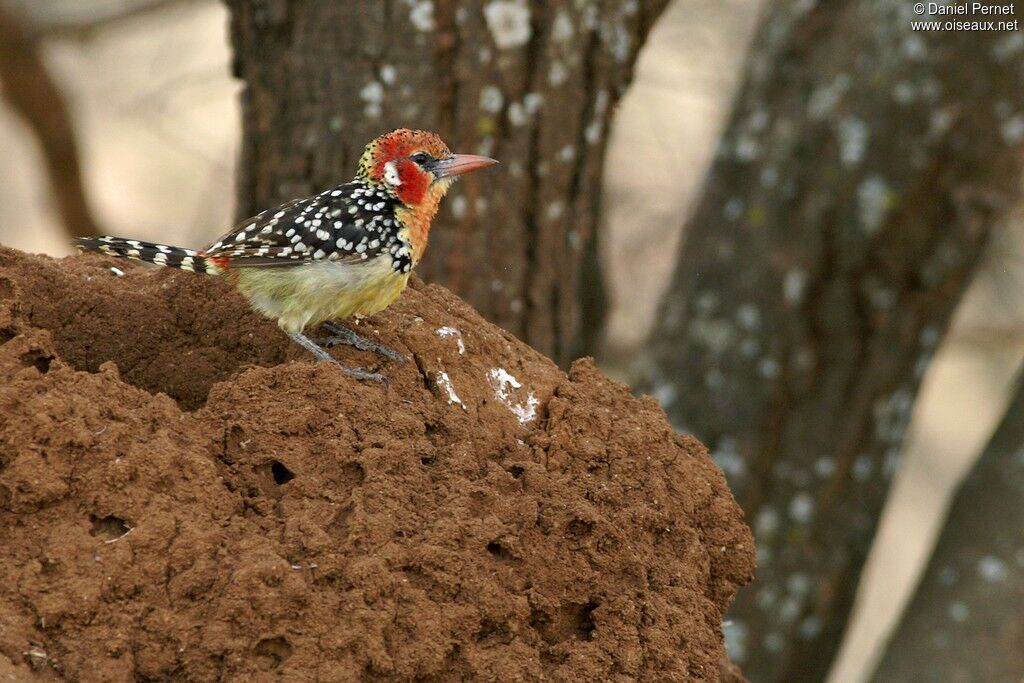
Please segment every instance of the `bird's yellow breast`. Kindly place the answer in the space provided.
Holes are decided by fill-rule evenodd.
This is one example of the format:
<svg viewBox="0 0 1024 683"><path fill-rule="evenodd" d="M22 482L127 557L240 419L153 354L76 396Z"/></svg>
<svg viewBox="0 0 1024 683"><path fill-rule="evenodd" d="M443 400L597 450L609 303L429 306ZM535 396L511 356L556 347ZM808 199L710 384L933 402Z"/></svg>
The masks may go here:
<svg viewBox="0 0 1024 683"><path fill-rule="evenodd" d="M306 326L314 326L328 320L372 315L386 308L398 297L407 285L409 273L396 272L389 257L380 257L359 261L317 261L301 265L272 268L253 268L237 269L237 287L255 309L278 322L279 326L287 332L301 332Z"/></svg>

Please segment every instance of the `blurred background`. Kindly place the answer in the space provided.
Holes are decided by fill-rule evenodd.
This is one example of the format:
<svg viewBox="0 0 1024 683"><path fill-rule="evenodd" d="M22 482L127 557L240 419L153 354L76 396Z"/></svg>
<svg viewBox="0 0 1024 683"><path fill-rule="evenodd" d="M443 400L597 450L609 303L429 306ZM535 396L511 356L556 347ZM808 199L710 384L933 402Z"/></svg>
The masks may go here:
<svg viewBox="0 0 1024 683"><path fill-rule="evenodd" d="M636 51L633 78L611 113L595 218L594 260L603 276L603 309L591 342L583 345L611 375L659 398L678 427L705 439L736 489L758 539L760 565L771 568L778 543L810 543L834 533L842 546L864 542L866 558L815 557L820 573L786 570L744 590L751 597L725 629L731 656L752 680L821 680L802 644L831 629L826 680L1021 680L1021 587L1024 570L1024 530L1005 517L978 521L1002 546L974 548L964 568L932 556L959 483L985 451L1018 390L1024 340L1024 209L1019 200L1024 113L1020 97L1023 39L1019 29L998 33L911 33L909 3L850 3L851 9L817 8L815 2L673 0L641 7L652 25ZM236 178L238 162L252 166L253 151L243 153L242 81L232 75L231 15L256 5L212 0L1 0L0 243L28 251L67 256L69 226L195 247L211 241L233 224L249 169ZM953 285L930 288L926 271L917 272L906 296L897 291L884 316L862 323L863 348L836 347L834 362L868 374L873 344L929 348L908 367L885 365L881 375L911 373L910 389L866 388L869 420L890 409L896 434L878 456L841 458L841 446L799 456L816 478L812 494L821 509L839 477L867 478L871 467L892 471L864 495L870 519L848 534L849 508L837 506L834 518L800 536L811 499L790 489L782 513L767 505L780 486L751 486L749 470L786 469L785 453L759 468L759 438L730 435L721 415L762 423L777 411L742 408L740 391L704 401L717 414L703 428L699 411L688 415L680 391L703 397L746 367L715 350L716 341L751 330L747 348L784 349L758 361L761 382L775 381L773 360L800 346L788 336L815 335L826 348L843 316L787 329L792 313L773 318L771 300L735 306L726 318L708 313L735 292L713 278L742 282L753 270L740 248L696 236L716 202L747 224L730 235L780 265L776 289L790 298L812 291L822 307L843 305L824 271L844 268L843 249L861 249L839 229L829 258L818 263L768 242L773 220L786 244L786 221L793 219L792 239L814 245L814 225L843 225L843 193L862 218L883 178L906 177L906 201L870 230L869 257L850 266L862 275L878 265L896 281L903 252L949 264ZM931 626L925 644L895 639L917 658L978 636L977 657L1004 659L1003 670L961 662L942 672L910 676L896 662L877 668L900 625L914 623L908 604ZM934 138L918 163L901 170L888 161L845 187L830 170L906 152L899 143L929 127ZM972 74L970 95L958 102L957 78L913 51L947 50L950 61L976 67L963 53L974 45L1004 71ZM911 97L927 110L916 126L875 129L872 115L890 118L872 90L858 92L859 82L886 83L888 103ZM797 109L836 106L845 112L832 124L801 139ZM855 55L874 39L899 45L892 57L867 66ZM805 389L768 393L763 405L792 405L825 398ZM991 595L964 597L953 590L970 571L996 587ZM831 209L815 211L814 192L785 189L789 176L808 187L820 178ZM854 603L843 608L828 577L832 560L846 562L840 574ZM952 592L946 597L913 596L929 570ZM775 164L759 166L754 182L735 169L737 161L775 154ZM996 464L1024 468L1024 441L1013 451L1011 435ZM961 230L970 254L931 254L929 245L959 240ZM719 270L702 270L687 252L714 250ZM972 107L994 112L990 122L951 123ZM973 600L1003 602L1006 614L975 614ZM820 409L838 414L857 411L854 399ZM985 207L962 228L949 227L973 207ZM956 211L932 215L932 206L950 197ZM998 169L998 183L976 167L987 159ZM628 17L629 2L602 4L597 16L611 7ZM754 213L758 191L767 203L767 220ZM679 358L698 362L695 370L673 371ZM850 435L843 425L824 421L819 429ZM839 626L822 630L831 610L840 612ZM515 105L506 79L500 108ZM756 277L742 286L753 292L769 286ZM673 328L704 340L678 343ZM760 188L742 198L737 188L750 181ZM780 515L794 525L779 542ZM517 2L499 3L514 23ZM987 622L980 633L968 629L971 620ZM1009 583L1016 603L997 590ZM336 181L350 177L351 158ZM529 324L513 331L529 338Z"/></svg>

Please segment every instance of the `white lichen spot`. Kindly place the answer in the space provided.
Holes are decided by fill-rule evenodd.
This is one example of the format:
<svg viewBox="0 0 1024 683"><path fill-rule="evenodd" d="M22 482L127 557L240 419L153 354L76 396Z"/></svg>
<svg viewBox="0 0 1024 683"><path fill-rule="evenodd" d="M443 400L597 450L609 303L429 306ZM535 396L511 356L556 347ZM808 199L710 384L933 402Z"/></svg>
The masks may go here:
<svg viewBox="0 0 1024 683"><path fill-rule="evenodd" d="M525 401L516 401L513 395L513 390L519 390L523 385L503 368L493 368L488 373L488 381L495 393L496 398L508 408L517 418L522 425L534 420L539 402L533 392L528 392Z"/></svg>
<svg viewBox="0 0 1024 683"><path fill-rule="evenodd" d="M561 200L555 200L549 204L545 211L545 215L548 221L557 221L564 215L565 203Z"/></svg>
<svg viewBox="0 0 1024 683"><path fill-rule="evenodd" d="M864 121L855 117L846 117L837 124L837 132L840 149L840 158L843 165L849 168L855 166L863 159L870 136L870 130Z"/></svg>
<svg viewBox="0 0 1024 683"><path fill-rule="evenodd" d="M465 196L460 194L451 199L450 204L452 215L458 220L465 218L468 208L468 202Z"/></svg>
<svg viewBox="0 0 1024 683"><path fill-rule="evenodd" d="M802 573L794 573L786 581L787 590L794 595L801 596L807 595L810 591L811 586L811 582L808 576Z"/></svg>
<svg viewBox="0 0 1024 683"><path fill-rule="evenodd" d="M666 409L675 403L677 396L677 391L671 384L657 384L652 391L652 395L661 406Z"/></svg>
<svg viewBox="0 0 1024 683"><path fill-rule="evenodd" d="M767 585L759 591L755 597L756 602L759 608L763 611L769 611L775 608L778 600L778 590L771 585Z"/></svg>
<svg viewBox="0 0 1024 683"><path fill-rule="evenodd" d="M535 92L524 94L523 100L524 106L528 115L532 116L539 110L544 100L543 95Z"/></svg>
<svg viewBox="0 0 1024 683"><path fill-rule="evenodd" d="M737 322L741 328L750 331L758 329L760 325L761 317L760 313L756 306L750 303L744 303L738 309L736 315Z"/></svg>
<svg viewBox="0 0 1024 683"><path fill-rule="evenodd" d="M862 230L869 235L874 235L879 231L892 203L892 194L888 184L881 176L874 175L865 179L859 186L857 190L857 196L859 215L859 220Z"/></svg>
<svg viewBox="0 0 1024 683"><path fill-rule="evenodd" d="M587 143L592 145L596 143L600 140L603 129L603 122L598 119L594 119L584 128L584 138Z"/></svg>
<svg viewBox="0 0 1024 683"><path fill-rule="evenodd" d="M362 100L369 104L378 104L382 103L384 96L384 87L379 81L375 80L368 83L360 90L359 95Z"/></svg>
<svg viewBox="0 0 1024 683"><path fill-rule="evenodd" d="M727 652L731 660L738 663L745 661L747 657L747 644L749 636L749 629L741 622L734 619L723 621L723 631Z"/></svg>
<svg viewBox="0 0 1024 683"><path fill-rule="evenodd" d="M842 74L834 79L829 85L820 87L811 93L807 106L809 115L814 119L823 119L831 113L852 84L849 76Z"/></svg>
<svg viewBox="0 0 1024 683"><path fill-rule="evenodd" d="M919 344L926 349L934 349L938 344L941 338L941 332L939 328L933 325L929 325L921 329L918 338Z"/></svg>
<svg viewBox="0 0 1024 683"><path fill-rule="evenodd" d="M940 583L944 586L949 587L956 583L959 578L959 573L956 568L950 565L946 565L940 569L937 576Z"/></svg>
<svg viewBox="0 0 1024 683"><path fill-rule="evenodd" d="M447 372L442 370L437 374L437 384L445 390L447 394L447 398L449 405L459 404L465 411L467 408L455 391L454 386L450 377Z"/></svg>
<svg viewBox="0 0 1024 683"><path fill-rule="evenodd" d="M814 470L816 475L821 478L825 479L830 477L834 474L836 466L835 459L829 456L821 456L814 462Z"/></svg>
<svg viewBox="0 0 1024 683"><path fill-rule="evenodd" d="M394 66L386 64L381 66L379 73L381 81L385 84L390 85L394 84L397 78L397 72Z"/></svg>
<svg viewBox="0 0 1024 683"><path fill-rule="evenodd" d="M1024 49L1024 32L1014 31L993 42L991 50L992 57L998 62L1005 62L1019 55Z"/></svg>
<svg viewBox="0 0 1024 683"><path fill-rule="evenodd" d="M564 84L568 79L569 73L569 69L563 62L556 60L551 63L548 73L548 82L553 87L558 87Z"/></svg>
<svg viewBox="0 0 1024 683"><path fill-rule="evenodd" d="M792 623L796 620L800 613L801 605L801 601L794 597L788 597L781 602L778 615L780 620L785 623Z"/></svg>
<svg viewBox="0 0 1024 683"><path fill-rule="evenodd" d="M956 623L965 623L970 617L970 610L966 604L959 601L957 601L950 604L948 608L948 615L951 620Z"/></svg>
<svg viewBox="0 0 1024 683"><path fill-rule="evenodd" d="M440 337L445 338L450 337L456 340L458 350L460 355L465 354L466 349L461 331L454 327L447 326L436 329L436 334Z"/></svg>
<svg viewBox="0 0 1024 683"><path fill-rule="evenodd" d="M557 43L565 42L571 39L574 33L574 27L571 19L564 9L560 9L557 13L552 25L551 36L552 40Z"/></svg>
<svg viewBox="0 0 1024 683"><path fill-rule="evenodd" d="M434 15L434 5L432 0L422 0L411 7L409 16L410 21L415 28L422 32L428 32L433 31L436 27Z"/></svg>
<svg viewBox="0 0 1024 683"><path fill-rule="evenodd" d="M380 116L382 112L381 104L384 97L384 89L382 84L378 81L374 80L367 84L361 89L359 94L361 99L367 104L364 107L364 115L368 118L376 118Z"/></svg>
<svg viewBox="0 0 1024 683"><path fill-rule="evenodd" d="M1024 140L1024 114L1019 114L1005 120L1001 126L1001 131L1004 141L1009 144L1017 144Z"/></svg>
<svg viewBox="0 0 1024 683"><path fill-rule="evenodd" d="M755 160L759 157L761 149L760 144L754 139L747 135L743 134L739 136L734 145L734 155L737 160L743 162L750 162Z"/></svg>
<svg viewBox="0 0 1024 683"><path fill-rule="evenodd" d="M911 103L916 99L917 93L914 84L905 81L901 81L894 86L893 93L893 98L897 103L905 105Z"/></svg>
<svg viewBox="0 0 1024 683"><path fill-rule="evenodd" d="M923 39L917 34L911 33L904 38L902 45L903 54L910 60L915 60L919 61L923 59L927 56L927 47Z"/></svg>
<svg viewBox="0 0 1024 683"><path fill-rule="evenodd" d="M493 0L483 8L485 21L497 47L502 50L516 48L526 44L532 35L531 22L531 14L529 6L523 0Z"/></svg>
<svg viewBox="0 0 1024 683"><path fill-rule="evenodd" d="M783 289L784 299L787 304L794 307L799 305L803 300L808 278L807 272L799 268L793 268L786 272L783 282Z"/></svg>
<svg viewBox="0 0 1024 683"><path fill-rule="evenodd" d="M727 220L734 221L743 215L744 207L745 205L742 199L736 198L730 198L725 204L723 214Z"/></svg>
<svg viewBox="0 0 1024 683"><path fill-rule="evenodd" d="M758 362L757 369L758 373L765 379L771 380L777 378L782 370L780 364L776 359L769 357L765 357Z"/></svg>
<svg viewBox="0 0 1024 683"><path fill-rule="evenodd" d="M508 112L508 121L514 126L519 127L526 124L528 121L528 117L524 105L518 102L514 102L509 105Z"/></svg>
<svg viewBox="0 0 1024 683"><path fill-rule="evenodd" d="M997 557L989 555L981 558L978 562L977 567L978 573L982 580L990 583L1003 582L1008 578L1009 574L1008 570L1004 561Z"/></svg>
<svg viewBox="0 0 1024 683"><path fill-rule="evenodd" d="M765 506L760 509L755 519L754 528L757 538L762 539L769 537L778 530L780 523L778 512L772 506Z"/></svg>
<svg viewBox="0 0 1024 683"><path fill-rule="evenodd" d="M481 110L493 114L499 113L504 105L504 97L500 89L493 85L488 85L481 89L479 100L479 106Z"/></svg>
<svg viewBox="0 0 1024 683"><path fill-rule="evenodd" d="M492 156L495 145L495 140L493 136L489 135L481 139L476 146L476 153L485 156Z"/></svg>
<svg viewBox="0 0 1024 683"><path fill-rule="evenodd" d="M626 63L629 59L632 50L633 38L621 20L613 20L611 21L602 21L599 26L599 34L608 51L617 63Z"/></svg>
<svg viewBox="0 0 1024 683"><path fill-rule="evenodd" d="M694 317L690 322L688 329L689 336L696 342L700 343L715 354L720 354L733 345L737 335L735 328L728 319L718 318Z"/></svg>
<svg viewBox="0 0 1024 683"><path fill-rule="evenodd" d="M883 477L890 480L898 471L902 456L901 450L898 446L894 446L887 449L883 457L881 472Z"/></svg>
<svg viewBox="0 0 1024 683"><path fill-rule="evenodd" d="M818 636L821 631L821 623L820 618L812 615L807 617L800 622L799 629L798 628L800 637L806 640L811 640Z"/></svg>
<svg viewBox="0 0 1024 683"><path fill-rule="evenodd" d="M808 524L814 519L815 503L813 496L809 493L805 491L800 491L794 495L789 504L788 511L791 518L795 521L801 524Z"/></svg>
<svg viewBox="0 0 1024 683"><path fill-rule="evenodd" d="M766 651L775 654L782 652L785 646L785 640L782 634L775 632L771 632L766 634L763 640L763 645Z"/></svg>
<svg viewBox="0 0 1024 683"><path fill-rule="evenodd" d="M563 162L566 163L572 162L576 156L576 148L570 144L562 147L558 153L558 159Z"/></svg>
<svg viewBox="0 0 1024 683"><path fill-rule="evenodd" d="M737 441L734 437L725 436L720 439L715 449L712 453L712 459L723 471L726 475L734 479L747 475L748 467L746 462L740 453Z"/></svg>

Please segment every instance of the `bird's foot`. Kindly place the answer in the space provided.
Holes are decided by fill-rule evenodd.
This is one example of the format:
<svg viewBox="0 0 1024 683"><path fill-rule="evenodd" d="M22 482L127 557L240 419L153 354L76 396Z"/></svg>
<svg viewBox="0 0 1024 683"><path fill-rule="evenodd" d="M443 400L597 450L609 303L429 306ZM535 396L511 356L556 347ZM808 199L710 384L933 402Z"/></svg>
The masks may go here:
<svg viewBox="0 0 1024 683"><path fill-rule="evenodd" d="M374 381L388 386L388 379L382 374L370 372L361 368L350 367L343 365L315 342L301 333L288 333L291 338L297 343L315 356L318 360L330 363L336 366L349 376L362 381Z"/></svg>
<svg viewBox="0 0 1024 683"><path fill-rule="evenodd" d="M383 344L364 337L347 327L332 321L324 322L322 326L334 336L313 340L318 344L327 348L340 344L348 345L360 350L375 352L382 356L398 362L405 362L406 358L403 354Z"/></svg>

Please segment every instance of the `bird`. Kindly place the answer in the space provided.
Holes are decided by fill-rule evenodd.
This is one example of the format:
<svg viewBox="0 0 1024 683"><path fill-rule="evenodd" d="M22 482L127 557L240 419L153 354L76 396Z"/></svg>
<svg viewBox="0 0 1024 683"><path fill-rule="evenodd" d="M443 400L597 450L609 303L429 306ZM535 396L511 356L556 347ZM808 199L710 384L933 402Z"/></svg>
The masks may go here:
<svg viewBox="0 0 1024 683"><path fill-rule="evenodd" d="M499 163L493 158L472 154L453 154L437 134L422 130L398 129L373 139L363 150L354 179L306 198L291 200L238 223L231 231L200 250L111 236L79 238L72 243L79 249L203 274L227 276L255 310L276 321L281 330L316 358L335 365L352 378L386 383L385 376L342 364L324 349L340 343L377 353L400 362L406 360L401 353L357 334L339 320L369 316L386 309L404 291L414 267L422 259L440 202L458 176ZM305 331L320 324L332 334L325 338L310 338Z"/></svg>

